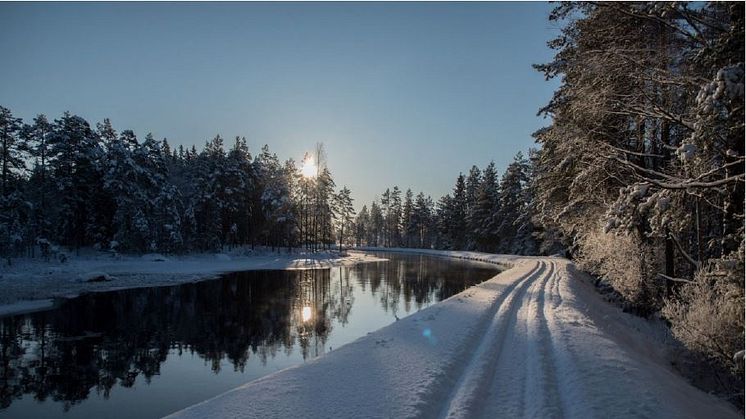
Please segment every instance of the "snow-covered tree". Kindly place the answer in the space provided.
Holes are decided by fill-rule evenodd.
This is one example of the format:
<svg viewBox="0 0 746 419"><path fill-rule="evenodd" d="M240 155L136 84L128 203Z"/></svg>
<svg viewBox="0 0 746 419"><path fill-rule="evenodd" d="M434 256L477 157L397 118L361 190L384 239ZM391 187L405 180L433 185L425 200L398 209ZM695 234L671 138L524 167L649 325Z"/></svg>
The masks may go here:
<svg viewBox="0 0 746 419"><path fill-rule="evenodd" d="M475 238L477 250L490 252L495 250L497 243L498 235L497 214L499 214L499 190L497 178L497 174L494 162L491 162L483 171L483 176L476 195L476 202L472 211L471 216L470 228Z"/></svg>
<svg viewBox="0 0 746 419"><path fill-rule="evenodd" d="M97 212L103 207L95 205L102 190L102 162L103 150L98 136L84 119L66 112L60 120L55 120L53 130L49 139L50 165L56 187L54 198L57 203L58 235L61 243L78 248L93 243L94 231L99 220Z"/></svg>
<svg viewBox="0 0 746 419"><path fill-rule="evenodd" d="M411 189L406 189L405 196L402 208L402 212L401 229L403 236L401 245L405 247L412 247L416 241L417 231L416 221L414 211L415 211L414 204L414 195Z"/></svg>
<svg viewBox="0 0 746 419"><path fill-rule="evenodd" d="M475 216L475 212L477 205L479 188L482 181L482 174L479 168L475 164L470 170L466 180L466 190L465 194L466 206L466 250L474 250L476 247L476 231L478 230L479 222Z"/></svg>
<svg viewBox="0 0 746 419"><path fill-rule="evenodd" d="M368 210L367 205L363 205L362 209L357 215L355 221L355 246L371 245L367 241L367 231L369 230L370 220L370 216Z"/></svg>
<svg viewBox="0 0 746 419"><path fill-rule="evenodd" d="M11 189L12 178L17 175L16 171L25 170L25 165L22 156L25 147L23 140L19 134L22 127L22 120L13 116L9 109L0 106L0 152L1 182L0 194L4 197L10 194Z"/></svg>
<svg viewBox="0 0 746 419"><path fill-rule="evenodd" d="M353 201L350 190L345 185L338 193L334 195L334 202L333 206L335 219L339 233L339 245L340 251L343 250L346 236L345 234L351 234L355 213L353 205Z"/></svg>

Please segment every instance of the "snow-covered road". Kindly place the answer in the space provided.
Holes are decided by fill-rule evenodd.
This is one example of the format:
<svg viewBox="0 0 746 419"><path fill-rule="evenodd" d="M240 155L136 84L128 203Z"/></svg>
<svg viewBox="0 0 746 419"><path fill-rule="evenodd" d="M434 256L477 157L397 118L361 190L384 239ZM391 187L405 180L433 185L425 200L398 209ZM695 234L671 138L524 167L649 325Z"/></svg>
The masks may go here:
<svg viewBox="0 0 746 419"><path fill-rule="evenodd" d="M601 299L568 260L557 258L523 258L467 252L423 252L478 260L514 266L494 278L303 365L290 368L255 381L172 415L181 418L224 417L318 417L422 417L426 418L525 417L669 417L743 417L730 405L691 386L670 368L656 325L626 314Z"/></svg>

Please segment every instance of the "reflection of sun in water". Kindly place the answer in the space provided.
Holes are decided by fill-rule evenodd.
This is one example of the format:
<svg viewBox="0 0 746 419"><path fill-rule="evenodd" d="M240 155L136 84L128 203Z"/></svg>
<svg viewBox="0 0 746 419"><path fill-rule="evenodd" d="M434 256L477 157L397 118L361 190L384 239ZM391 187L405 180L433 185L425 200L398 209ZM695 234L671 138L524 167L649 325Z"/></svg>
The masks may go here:
<svg viewBox="0 0 746 419"><path fill-rule="evenodd" d="M310 157L304 160L303 165L301 169L302 176L306 178L314 178L317 174L317 167L314 161L314 159Z"/></svg>
<svg viewBox="0 0 746 419"><path fill-rule="evenodd" d="M307 306L306 306L302 308L302 321L305 322L309 321L310 320L312 316L312 312L311 307Z"/></svg>

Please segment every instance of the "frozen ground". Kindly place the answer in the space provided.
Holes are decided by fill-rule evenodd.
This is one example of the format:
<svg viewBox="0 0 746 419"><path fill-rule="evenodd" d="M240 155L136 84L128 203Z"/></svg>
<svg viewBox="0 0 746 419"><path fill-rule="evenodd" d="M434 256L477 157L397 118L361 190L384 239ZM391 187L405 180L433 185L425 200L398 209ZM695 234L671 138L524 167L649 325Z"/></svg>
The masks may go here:
<svg viewBox="0 0 746 419"><path fill-rule="evenodd" d="M217 397L173 414L173 418L243 418L419 417L424 418L565 417L735 418L744 416L724 402L691 386L672 370L666 356L665 331L659 325L625 314L602 299L568 260L557 258L526 258L465 252L425 252L514 266L496 277L300 366L293 367L249 383Z"/></svg>
<svg viewBox="0 0 746 419"><path fill-rule="evenodd" d="M373 256L357 253L342 257L335 253L277 253L259 250L252 252L245 249L237 249L229 253L192 255L179 257L154 254L142 256L113 256L91 251L85 252L78 256L71 256L65 264L55 260L46 262L40 258L28 259L13 259L11 266L0 264L0 316L4 315L45 309L53 306L53 297L70 297L86 292L153 286L170 285L208 279L225 272L272 269L305 269L337 266L379 260Z"/></svg>

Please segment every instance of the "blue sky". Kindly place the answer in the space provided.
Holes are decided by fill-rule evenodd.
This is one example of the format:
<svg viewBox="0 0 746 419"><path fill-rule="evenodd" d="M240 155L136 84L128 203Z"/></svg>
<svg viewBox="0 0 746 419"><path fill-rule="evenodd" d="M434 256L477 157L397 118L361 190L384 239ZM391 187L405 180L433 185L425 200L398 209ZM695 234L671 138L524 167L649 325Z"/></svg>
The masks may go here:
<svg viewBox="0 0 746 419"><path fill-rule="evenodd" d="M157 138L167 137L172 144L201 145L219 132L229 144L236 135L246 136L254 153L265 143L283 159L292 157L298 160L319 141L326 145L330 168L338 185L351 187L358 209L393 184L430 194L435 198L451 191L456 175L476 164L482 168L493 159L501 172L516 153L534 145L530 133L549 123L535 114L549 99L557 83L547 82L530 64L549 61L553 53L545 45L558 31L546 18L552 6L545 3L34 3L0 3L0 50L4 51L0 73L0 103L27 121L40 112L54 119L68 109L93 123L109 117L117 130L133 129L140 137L151 131Z"/></svg>

